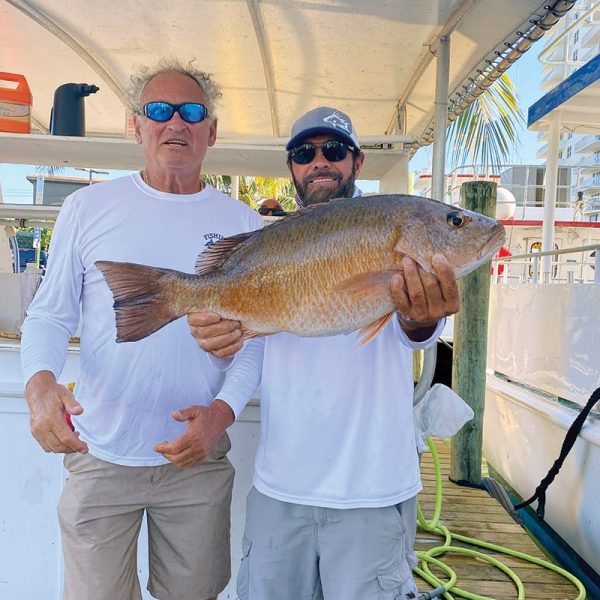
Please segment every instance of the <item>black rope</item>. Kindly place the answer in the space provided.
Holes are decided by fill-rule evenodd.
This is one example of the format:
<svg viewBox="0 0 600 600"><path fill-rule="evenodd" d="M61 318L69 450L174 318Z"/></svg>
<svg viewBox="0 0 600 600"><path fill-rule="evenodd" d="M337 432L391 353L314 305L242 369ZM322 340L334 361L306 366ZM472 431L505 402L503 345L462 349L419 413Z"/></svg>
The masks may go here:
<svg viewBox="0 0 600 600"><path fill-rule="evenodd" d="M515 511L528 506L537 499L538 505L536 512L540 519L544 519L546 499L546 491L557 475L563 463L574 444L580 432L585 421L594 405L600 400L600 387L593 392L585 406L573 422L566 434L565 438L562 445L559 457L554 463L548 473L542 480L536 489L534 495L529 499L515 506Z"/></svg>

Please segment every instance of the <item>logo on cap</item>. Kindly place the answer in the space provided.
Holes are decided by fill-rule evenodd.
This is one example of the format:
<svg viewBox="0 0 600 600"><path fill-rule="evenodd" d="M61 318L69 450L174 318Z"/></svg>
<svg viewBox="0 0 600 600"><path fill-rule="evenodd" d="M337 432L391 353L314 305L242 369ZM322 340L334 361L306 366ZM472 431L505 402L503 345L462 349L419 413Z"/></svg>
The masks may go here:
<svg viewBox="0 0 600 600"><path fill-rule="evenodd" d="M351 123L342 117L339 113L335 112L329 116L324 118L323 121L326 122L335 128L340 129L346 131L350 136L352 133L352 128Z"/></svg>

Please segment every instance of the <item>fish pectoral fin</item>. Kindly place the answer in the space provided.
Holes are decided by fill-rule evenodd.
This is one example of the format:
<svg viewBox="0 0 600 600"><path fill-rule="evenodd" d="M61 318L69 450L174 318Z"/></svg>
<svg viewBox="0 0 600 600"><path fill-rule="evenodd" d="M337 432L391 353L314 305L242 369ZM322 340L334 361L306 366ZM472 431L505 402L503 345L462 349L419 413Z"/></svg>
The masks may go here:
<svg viewBox="0 0 600 600"><path fill-rule="evenodd" d="M376 299L390 294L390 285L391 279L396 271L388 271L370 272L357 275L342 281L333 286L333 291L346 296L353 302L358 303Z"/></svg>
<svg viewBox="0 0 600 600"><path fill-rule="evenodd" d="M382 331L389 321L394 313L395 312L391 312L373 322L366 325L360 329L357 335L359 342L359 346L363 346L369 342L374 338Z"/></svg>
<svg viewBox="0 0 600 600"><path fill-rule="evenodd" d="M240 244L252 236L256 232L248 232L221 239L216 242L201 253L196 260L195 267L195 273L198 275L203 275L211 272L219 268L238 248Z"/></svg>
<svg viewBox="0 0 600 600"><path fill-rule="evenodd" d="M242 334L239 340L242 341L256 337L264 336L266 334L262 333L260 333L247 329L243 324L241 327L241 332Z"/></svg>

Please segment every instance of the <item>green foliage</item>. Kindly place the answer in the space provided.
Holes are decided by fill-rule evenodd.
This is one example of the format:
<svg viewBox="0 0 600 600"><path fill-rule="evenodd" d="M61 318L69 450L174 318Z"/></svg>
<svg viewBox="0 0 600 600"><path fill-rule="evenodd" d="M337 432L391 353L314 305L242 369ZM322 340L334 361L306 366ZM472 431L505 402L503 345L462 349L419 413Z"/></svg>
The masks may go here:
<svg viewBox="0 0 600 600"><path fill-rule="evenodd" d="M295 210L294 198L295 192L291 179L287 178L261 177L239 176L239 199L253 209L257 209L260 201L266 198L276 198L285 210L290 211ZM224 193L231 195L232 183L232 178L228 175L221 176L211 175L206 175L202 178L212 186Z"/></svg>
<svg viewBox="0 0 600 600"><path fill-rule="evenodd" d="M519 107L513 82L507 74L503 73L492 86L488 87L477 99L448 126L447 149L449 164L452 168L462 165L474 164L495 170L510 161L511 154L518 142L518 128L524 124L524 119Z"/></svg>
<svg viewBox="0 0 600 600"><path fill-rule="evenodd" d="M24 228L18 230L16 235L17 243L20 248L33 248L33 235L34 233L33 228ZM52 229L41 229L40 244L41 249L48 251Z"/></svg>

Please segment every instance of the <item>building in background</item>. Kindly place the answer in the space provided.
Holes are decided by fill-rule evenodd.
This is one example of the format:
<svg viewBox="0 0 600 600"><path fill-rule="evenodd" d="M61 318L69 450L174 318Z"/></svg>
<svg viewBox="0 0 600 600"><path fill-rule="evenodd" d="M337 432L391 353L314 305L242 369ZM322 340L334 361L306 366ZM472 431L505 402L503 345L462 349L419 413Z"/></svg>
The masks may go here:
<svg viewBox="0 0 600 600"><path fill-rule="evenodd" d="M600 54L600 0L585 1L579 0L554 29L548 33L545 46L538 58L544 74L541 90L545 93L553 89L573 73ZM600 209L600 132L583 134L577 132L576 126L569 132L564 126L560 137L559 160L560 167L569 167L571 171L570 175L565 175L565 169L561 168L559 174L559 191L556 205L560 207L565 200L564 194L568 193L568 199L577 214L586 220L597 220ZM536 156L541 160L547 160L547 147L548 133L543 132L538 135L538 139L542 144Z"/></svg>
<svg viewBox="0 0 600 600"><path fill-rule="evenodd" d="M70 194L87 185L99 183L104 180L92 180L78 177L51 175L30 175L25 178L33 184L33 203L38 204L54 206L62 206L64 199ZM41 197L41 202L36 201L38 189L38 182L43 179L43 187Z"/></svg>

